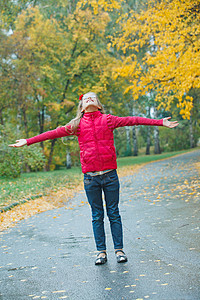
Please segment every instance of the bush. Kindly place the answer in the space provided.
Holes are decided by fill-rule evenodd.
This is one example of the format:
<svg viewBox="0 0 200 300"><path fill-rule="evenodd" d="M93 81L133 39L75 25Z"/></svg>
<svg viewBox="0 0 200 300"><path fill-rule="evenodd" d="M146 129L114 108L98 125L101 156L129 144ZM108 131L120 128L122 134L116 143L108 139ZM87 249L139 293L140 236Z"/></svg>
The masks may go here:
<svg viewBox="0 0 200 300"><path fill-rule="evenodd" d="M2 144L0 141L1 146L0 147L0 176L11 177L15 178L19 176L20 176L21 170L21 162L19 152L14 151L7 146L8 145Z"/></svg>
<svg viewBox="0 0 200 300"><path fill-rule="evenodd" d="M45 164L45 157L40 146L38 145L34 145L31 147L24 146L26 147L24 147L19 149L19 151L21 154L21 158L22 162L21 162L24 167L25 165L29 167L31 171L39 171L43 169Z"/></svg>
<svg viewBox="0 0 200 300"><path fill-rule="evenodd" d="M45 162L45 157L39 145L35 145L32 147L27 147L27 146L20 148L10 148L8 145L15 142L17 138L16 130L12 128L5 127L0 124L0 176L10 177L14 178L20 176L21 172L29 167L31 171L42 170L44 166Z"/></svg>
<svg viewBox="0 0 200 300"><path fill-rule="evenodd" d="M170 130L168 128L162 127L159 129L160 137L160 142L162 150L166 152L173 151L181 150L190 148L190 138L189 125L189 121L187 120L181 120L178 127ZM196 136L194 136L195 140L195 145L196 143Z"/></svg>

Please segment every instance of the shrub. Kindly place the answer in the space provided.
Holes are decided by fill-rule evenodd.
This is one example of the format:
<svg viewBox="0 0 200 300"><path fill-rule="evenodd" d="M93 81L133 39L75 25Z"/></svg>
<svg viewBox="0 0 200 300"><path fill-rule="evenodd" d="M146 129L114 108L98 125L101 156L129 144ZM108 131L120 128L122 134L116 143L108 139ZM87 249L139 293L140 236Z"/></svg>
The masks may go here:
<svg viewBox="0 0 200 300"><path fill-rule="evenodd" d="M39 145L35 145L31 147L26 146L21 148L12 148L7 145L14 143L17 138L16 130L12 128L5 127L0 124L0 176L11 177L18 177L25 168L29 167L31 171L42 170L45 163L45 158Z"/></svg>

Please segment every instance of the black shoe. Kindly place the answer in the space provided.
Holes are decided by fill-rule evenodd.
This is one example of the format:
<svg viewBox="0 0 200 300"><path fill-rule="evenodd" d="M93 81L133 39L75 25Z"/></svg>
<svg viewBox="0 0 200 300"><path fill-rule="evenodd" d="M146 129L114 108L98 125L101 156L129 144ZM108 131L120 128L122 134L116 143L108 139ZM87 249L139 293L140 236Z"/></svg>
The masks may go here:
<svg viewBox="0 0 200 300"><path fill-rule="evenodd" d="M125 255L124 251L120 250L116 250L115 252L118 264L119 263L124 263L128 261L126 260L128 260L126 255ZM117 254L118 252L122 252L124 254Z"/></svg>
<svg viewBox="0 0 200 300"><path fill-rule="evenodd" d="M95 261L95 265L105 264L107 261L107 255L105 251L100 251L102 252L99 252ZM99 257L99 253L100 254L103 253L106 255L103 257Z"/></svg>

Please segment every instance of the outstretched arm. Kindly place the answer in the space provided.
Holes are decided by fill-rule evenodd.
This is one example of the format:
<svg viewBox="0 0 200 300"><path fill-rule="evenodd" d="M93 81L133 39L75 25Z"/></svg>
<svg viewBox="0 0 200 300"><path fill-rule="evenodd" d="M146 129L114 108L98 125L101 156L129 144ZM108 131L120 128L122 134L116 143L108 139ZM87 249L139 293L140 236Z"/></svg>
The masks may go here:
<svg viewBox="0 0 200 300"><path fill-rule="evenodd" d="M8 145L11 147L21 147L25 145L29 146L29 145L43 141L47 140L52 139L58 138L70 135L70 127L66 128L69 130L67 131L65 126L61 126L63 127L57 127L59 128L49 131L45 132L41 134L28 139L24 139L16 140L16 143L14 144Z"/></svg>
<svg viewBox="0 0 200 300"><path fill-rule="evenodd" d="M164 126L170 128L176 127L178 125L178 121L172 122L169 121L170 117L169 117L162 119L153 119L141 117L134 116L134 117L129 116L127 117L120 117L112 115L107 115L107 121L108 127L112 130L119 127L130 126L139 125L158 126Z"/></svg>

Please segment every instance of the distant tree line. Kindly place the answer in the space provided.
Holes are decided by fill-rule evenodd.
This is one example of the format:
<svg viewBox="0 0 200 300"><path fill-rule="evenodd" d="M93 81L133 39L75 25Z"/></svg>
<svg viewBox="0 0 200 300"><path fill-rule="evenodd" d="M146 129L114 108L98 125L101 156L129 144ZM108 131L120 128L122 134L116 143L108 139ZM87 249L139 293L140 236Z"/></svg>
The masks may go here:
<svg viewBox="0 0 200 300"><path fill-rule="evenodd" d="M109 1L53 1L37 0L33 1L19 0L17 1L1 1L0 44L0 75L1 79L0 94L0 176L19 176L21 172L44 170L51 170L64 166L70 167L79 164L79 152L76 137L63 138L65 146L60 139L43 142L39 145L21 149L17 153L16 149L9 149L7 145L19 138L27 138L66 124L75 116L80 94L83 94L91 90L97 93L107 112L120 116L131 116L135 115L153 118L161 118L169 116L180 121L179 127L170 131L164 128L152 127L131 127L116 129L115 134L115 144L118 156L138 155L141 147L148 156L153 145L155 153L196 147L199 136L200 61L199 52L199 19L200 9L197 1L153 1L149 2L132 0L124 1L117 0Z"/></svg>

